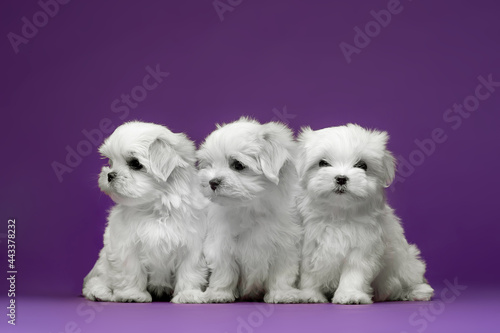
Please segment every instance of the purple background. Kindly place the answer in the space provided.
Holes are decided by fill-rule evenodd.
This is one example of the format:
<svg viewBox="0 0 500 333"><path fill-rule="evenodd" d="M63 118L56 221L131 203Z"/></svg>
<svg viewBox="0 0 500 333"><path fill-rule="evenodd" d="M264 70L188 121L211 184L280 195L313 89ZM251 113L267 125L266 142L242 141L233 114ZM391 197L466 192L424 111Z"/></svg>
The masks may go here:
<svg viewBox="0 0 500 333"><path fill-rule="evenodd" d="M81 131L98 128L101 119L108 118L116 125L122 122L110 107L113 101L142 83L148 65L170 73L126 118L162 123L175 131L184 131L198 143L213 130L215 123L235 120L241 115L250 115L263 122L275 119L286 121L294 130L309 124L314 129L352 122L389 131L391 137L390 148L399 159L407 159L417 148L414 141L429 138L434 129L441 128L448 138L405 179L388 192L390 201L403 221L408 239L419 246L428 264L427 278L439 289L445 279L455 279L469 286L498 287L500 268L498 262L500 225L497 214L499 178L496 174L498 166L500 87L455 130L442 119L445 111L474 93L480 75L500 82L499 6L496 0L458 1L401 0L402 11L348 63L339 46L342 41L352 45L356 27L364 28L373 18L369 11L386 9L388 1L280 1L248 0L224 13L221 21L211 1L75 1L60 6L59 11L26 45L21 44L16 55L7 37L8 32L21 33L23 15L30 19L40 8L36 1L2 1L0 13L1 30L5 36L2 43L1 136L3 154L0 202L3 222L0 231L5 236L7 218L17 218L17 289L20 296L78 296L83 278L92 266L101 247L106 211L112 203L97 187L97 175L102 164L96 148L59 181L50 165L55 161L65 163L67 145L74 149L85 137ZM0 237L2 266L6 263L5 239ZM8 290L4 279L0 288ZM63 329L54 323L52 330Z"/></svg>

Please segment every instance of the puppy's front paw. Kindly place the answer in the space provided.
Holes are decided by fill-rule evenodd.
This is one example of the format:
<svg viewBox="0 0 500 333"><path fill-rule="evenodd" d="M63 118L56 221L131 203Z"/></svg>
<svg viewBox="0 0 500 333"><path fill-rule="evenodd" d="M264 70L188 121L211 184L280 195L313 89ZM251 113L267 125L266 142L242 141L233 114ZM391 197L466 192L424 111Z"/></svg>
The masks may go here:
<svg viewBox="0 0 500 333"><path fill-rule="evenodd" d="M95 286L85 287L82 292L85 298L92 301L100 301L107 302L112 301L113 295L111 289L106 286L100 285L93 285Z"/></svg>
<svg viewBox="0 0 500 333"><path fill-rule="evenodd" d="M290 289L286 290L273 290L268 292L264 297L264 301L267 303L298 303L301 301L300 292L298 289Z"/></svg>
<svg viewBox="0 0 500 333"><path fill-rule="evenodd" d="M347 291L337 290L334 295L332 302L332 303L339 304L369 304L373 303L371 296L361 291Z"/></svg>
<svg viewBox="0 0 500 333"><path fill-rule="evenodd" d="M327 303L328 301L327 299L321 292L313 290L301 290L300 295L300 302L303 303Z"/></svg>
<svg viewBox="0 0 500 333"><path fill-rule="evenodd" d="M148 292L134 289L127 289L129 290L125 290L119 291L115 290L113 298L113 301L118 302L134 302L141 303L152 302L152 297Z"/></svg>
<svg viewBox="0 0 500 333"><path fill-rule="evenodd" d="M408 300L415 301L429 301L432 297L434 295L434 291L432 287L429 285L425 283L414 286L408 296Z"/></svg>
<svg viewBox="0 0 500 333"><path fill-rule="evenodd" d="M173 303L203 303L204 301L204 295L202 291L200 290L192 289L194 290L187 290L181 291L174 296L171 301Z"/></svg>
<svg viewBox="0 0 500 333"><path fill-rule="evenodd" d="M204 303L230 303L235 301L235 296L232 291L220 290L215 290L208 288L203 294L202 298Z"/></svg>

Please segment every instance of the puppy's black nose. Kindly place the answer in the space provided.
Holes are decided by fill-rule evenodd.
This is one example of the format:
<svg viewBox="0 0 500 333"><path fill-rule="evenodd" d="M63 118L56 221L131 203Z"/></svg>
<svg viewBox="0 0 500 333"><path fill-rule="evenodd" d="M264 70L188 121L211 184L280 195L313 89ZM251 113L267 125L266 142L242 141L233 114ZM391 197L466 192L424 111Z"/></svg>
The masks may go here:
<svg viewBox="0 0 500 333"><path fill-rule="evenodd" d="M212 190L215 191L220 184L221 183L221 179L217 178L216 178L209 180L209 184Z"/></svg>
<svg viewBox="0 0 500 333"><path fill-rule="evenodd" d="M108 178L108 182L111 182L115 177L116 179L117 173L115 172L110 172L110 174L109 172L107 176Z"/></svg>
<svg viewBox="0 0 500 333"><path fill-rule="evenodd" d="M339 185L345 185L349 179L347 176L343 175L340 175L335 177L336 183Z"/></svg>

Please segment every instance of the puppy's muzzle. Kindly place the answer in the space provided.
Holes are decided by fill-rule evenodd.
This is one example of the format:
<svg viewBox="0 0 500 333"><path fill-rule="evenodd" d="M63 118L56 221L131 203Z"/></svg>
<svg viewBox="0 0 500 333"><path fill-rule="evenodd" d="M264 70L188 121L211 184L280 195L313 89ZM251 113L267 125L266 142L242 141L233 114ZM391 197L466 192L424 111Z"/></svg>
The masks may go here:
<svg viewBox="0 0 500 333"><path fill-rule="evenodd" d="M109 174L108 172L107 179L108 177L108 182L110 182L114 179L116 178L117 174L116 172L110 172Z"/></svg>
<svg viewBox="0 0 500 333"><path fill-rule="evenodd" d="M215 191L220 185L222 181L220 178L214 178L209 181L209 184L212 190Z"/></svg>

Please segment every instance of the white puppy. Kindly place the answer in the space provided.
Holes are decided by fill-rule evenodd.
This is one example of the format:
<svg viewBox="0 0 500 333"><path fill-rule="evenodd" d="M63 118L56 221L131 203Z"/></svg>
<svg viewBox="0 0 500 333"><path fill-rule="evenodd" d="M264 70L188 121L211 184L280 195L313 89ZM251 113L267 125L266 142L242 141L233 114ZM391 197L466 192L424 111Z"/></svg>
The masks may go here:
<svg viewBox="0 0 500 333"><path fill-rule="evenodd" d="M292 131L282 124L273 122L262 125L253 120L242 118L238 121L219 127L206 138L198 153L202 193L213 202L209 207L209 226L205 247L205 254L211 274L206 294L207 302L233 302L238 296L245 300L260 300L264 295L264 301L271 303L289 303L299 301L299 292L295 287L298 272L301 230L298 222L293 198L298 180L293 161L295 146Z"/></svg>
<svg viewBox="0 0 500 333"><path fill-rule="evenodd" d="M99 150L104 157L109 159L109 165L103 167L99 177L99 187L117 203L110 211L104 237L104 246L94 267L84 280L83 295L90 300L125 302L151 302L153 296L173 296L172 303L198 303L205 285L207 270L202 251L202 243L206 230L206 218L203 214L203 204L209 202L199 192L199 182L194 165L195 161L195 145L183 134L177 134L160 125L140 122L130 122L122 125L103 143Z"/></svg>
<svg viewBox="0 0 500 333"><path fill-rule="evenodd" d="M299 151L298 168L302 190L298 197L299 210L304 223L304 237L302 257L300 286L304 293L305 302L326 302L325 294L330 295L334 292L333 303L344 304L363 304L386 300L429 300L434 293L424 277L425 264L420 258L420 252L416 246L408 244L399 220L387 203L384 190L395 177L395 160L386 147L388 136L386 132L368 131L357 125L342 126L313 131L309 128L303 129L299 137Z"/></svg>

